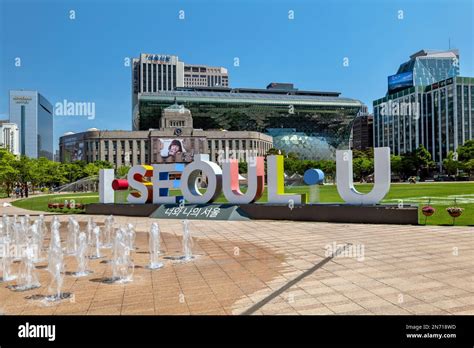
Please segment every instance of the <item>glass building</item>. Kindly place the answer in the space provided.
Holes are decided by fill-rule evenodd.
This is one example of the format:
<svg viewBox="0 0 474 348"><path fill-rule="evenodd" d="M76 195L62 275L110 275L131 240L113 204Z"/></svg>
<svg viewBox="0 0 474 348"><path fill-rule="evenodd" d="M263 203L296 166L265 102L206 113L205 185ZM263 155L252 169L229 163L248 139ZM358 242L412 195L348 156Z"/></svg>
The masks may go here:
<svg viewBox="0 0 474 348"><path fill-rule="evenodd" d="M142 53L138 58L134 58L132 62L132 112L137 115L138 109L138 98L139 94L173 90L184 87L212 87L216 86L225 87L229 87L229 78L227 69L223 67L187 64L179 60L179 56L163 54L148 54ZM136 121L132 125L133 130L140 130Z"/></svg>
<svg viewBox="0 0 474 348"><path fill-rule="evenodd" d="M20 154L33 158L45 157L53 161L53 107L49 101L36 91L10 90L10 122L15 123L18 127L20 135Z"/></svg>
<svg viewBox="0 0 474 348"><path fill-rule="evenodd" d="M473 78L459 76L459 51L455 49L445 51L427 50L421 50L410 56L408 61L400 65L397 74L388 77L388 87L386 97L373 101L374 117L374 146L387 146L391 148L393 154L398 155L414 151L421 144L428 150L441 171L443 159L447 157L450 151L454 152L466 141L474 138L473 129L474 118L473 111L474 103L472 90Z"/></svg>
<svg viewBox="0 0 474 348"><path fill-rule="evenodd" d="M474 139L474 78L457 76L433 83L427 86L414 86L386 96L373 102L374 112L374 146L387 146L391 148L392 154L398 155L413 151L421 144L431 153L433 159L442 170L442 162L447 156L450 151L454 152L468 140Z"/></svg>
<svg viewBox="0 0 474 348"><path fill-rule="evenodd" d="M353 121L363 104L358 100L340 97L340 93L334 92L300 91L289 84L272 83L265 89L235 88L179 88L173 91L162 91L155 93L139 93L138 98L138 109L133 114L133 122L140 131L160 127L160 118L163 109L176 102L183 105L192 112L194 127L206 130L218 129L232 131L255 131L271 135L274 140L274 146L287 152L294 152L304 159L334 159L336 149L348 148L350 135Z"/></svg>
<svg viewBox="0 0 474 348"><path fill-rule="evenodd" d="M422 50L410 56L410 60L399 67L398 73L412 71L414 76L414 85L428 85L435 82L459 75L459 53L457 49L444 51L428 50Z"/></svg>
<svg viewBox="0 0 474 348"><path fill-rule="evenodd" d="M388 95L412 86L426 86L439 81L454 77L459 75L459 53L457 49L447 50L448 51L425 50L421 50L411 55L408 61L400 65L396 74L388 77Z"/></svg>

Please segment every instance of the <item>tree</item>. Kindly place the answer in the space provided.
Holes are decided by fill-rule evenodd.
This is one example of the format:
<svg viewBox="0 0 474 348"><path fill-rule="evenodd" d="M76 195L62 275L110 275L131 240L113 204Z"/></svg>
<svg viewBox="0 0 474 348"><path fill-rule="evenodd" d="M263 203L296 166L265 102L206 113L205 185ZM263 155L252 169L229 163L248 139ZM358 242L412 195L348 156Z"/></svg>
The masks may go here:
<svg viewBox="0 0 474 348"><path fill-rule="evenodd" d="M33 190L38 187L48 187L62 185L69 182L74 182L87 176L98 175L99 169L106 168L113 168L112 164L106 161L97 161L93 163L86 164L85 161L79 161L68 163L61 163L55 162L43 157L37 159L29 158L25 156L17 157L13 155L5 149L0 149L0 189L3 189L9 195L16 183L27 184L31 184ZM129 172L125 167L119 170Z"/></svg>
<svg viewBox="0 0 474 348"><path fill-rule="evenodd" d="M358 150L356 149L352 150L352 157L355 158L367 158L369 159L374 157L374 152L373 148L368 148L364 150Z"/></svg>
<svg viewBox="0 0 474 348"><path fill-rule="evenodd" d="M77 162L65 163L61 164L65 176L70 183L74 182L81 179L85 177L86 175L84 172L84 168L86 164L84 161L75 161Z"/></svg>
<svg viewBox="0 0 474 348"><path fill-rule="evenodd" d="M474 140L468 140L461 146L457 148L458 158L459 161L463 162L467 162L473 159L474 159Z"/></svg>
<svg viewBox="0 0 474 348"><path fill-rule="evenodd" d="M50 176L46 177L49 179L44 183L48 186L59 186L68 183L69 181L66 175L67 174L63 167L60 163L56 162L50 161L48 166L49 170Z"/></svg>
<svg viewBox="0 0 474 348"><path fill-rule="evenodd" d="M391 169L392 173L401 177L402 177L403 168L402 165L402 157L400 156L395 155L391 155L390 161L391 163Z"/></svg>
<svg viewBox="0 0 474 348"><path fill-rule="evenodd" d="M30 181L32 185L32 189L34 192L35 187L46 185L51 179L53 174L50 169L50 163L51 161L44 157L37 159L31 159L30 162L31 169L30 174Z"/></svg>
<svg viewBox="0 0 474 348"><path fill-rule="evenodd" d="M271 148L267 151L267 155L281 155L285 156L285 152L284 150L280 150L275 148Z"/></svg>
<svg viewBox="0 0 474 348"><path fill-rule="evenodd" d="M320 169L324 172L325 176L328 180L331 179L332 179L333 183L335 181L336 165L335 161L331 160L321 160L320 163Z"/></svg>
<svg viewBox="0 0 474 348"><path fill-rule="evenodd" d="M248 169L248 167L247 162L239 162L238 165L239 169L239 173L247 173Z"/></svg>
<svg viewBox="0 0 474 348"><path fill-rule="evenodd" d="M474 175L474 159L472 159L468 161L464 163L463 162L463 167L470 175Z"/></svg>
<svg viewBox="0 0 474 348"><path fill-rule="evenodd" d="M121 178L126 177L131 167L129 166L120 166L117 170L116 172L117 176Z"/></svg>
<svg viewBox="0 0 474 348"><path fill-rule="evenodd" d="M114 165L107 161L98 160L94 162L93 163L100 169L112 169Z"/></svg>
<svg viewBox="0 0 474 348"><path fill-rule="evenodd" d="M289 152L286 157L289 159L294 160L299 160L299 155L297 153L293 152Z"/></svg>
<svg viewBox="0 0 474 348"><path fill-rule="evenodd" d="M84 168L84 172L86 175L86 177L94 176L98 175L99 171L100 168L94 163L88 163Z"/></svg>
<svg viewBox="0 0 474 348"><path fill-rule="evenodd" d="M405 180L409 177L417 174L417 171L414 157L410 154L402 156L401 157L401 176L402 180Z"/></svg>
<svg viewBox="0 0 474 348"><path fill-rule="evenodd" d="M416 169L417 174L422 180L430 175L430 171L435 166L434 161L432 161L431 154L424 146L420 144L420 146L414 151L413 156L413 163Z"/></svg>
<svg viewBox="0 0 474 348"><path fill-rule="evenodd" d="M16 168L15 162L17 161L16 157L7 150L0 147L0 185L4 190L8 197L10 197L10 193L12 192L13 188L19 174L19 172Z"/></svg>
<svg viewBox="0 0 474 348"><path fill-rule="evenodd" d="M360 180L364 177L372 173L374 164L372 159L370 159L363 157L360 157L353 159L353 172L355 175L356 180Z"/></svg>
<svg viewBox="0 0 474 348"><path fill-rule="evenodd" d="M443 166L446 171L448 175L454 175L456 174L459 167L459 163L458 161L454 159L454 154L451 150L448 154L448 155L443 161Z"/></svg>
<svg viewBox="0 0 474 348"><path fill-rule="evenodd" d="M106 161L96 161L92 163L88 163L84 168L84 172L85 176L83 177L95 176L99 174L99 170L102 169L109 169L114 168L112 164Z"/></svg>
<svg viewBox="0 0 474 348"><path fill-rule="evenodd" d="M33 173L35 168L34 161L34 160L25 156L21 156L19 160L14 162L15 167L18 171L18 175L17 177L19 182L24 185L31 181L34 175Z"/></svg>

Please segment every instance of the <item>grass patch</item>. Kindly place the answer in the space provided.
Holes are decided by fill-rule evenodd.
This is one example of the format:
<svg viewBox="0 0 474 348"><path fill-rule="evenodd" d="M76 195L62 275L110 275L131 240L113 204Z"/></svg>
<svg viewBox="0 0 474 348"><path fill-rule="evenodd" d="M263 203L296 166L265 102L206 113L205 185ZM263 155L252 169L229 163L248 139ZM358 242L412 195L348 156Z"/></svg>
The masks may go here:
<svg viewBox="0 0 474 348"><path fill-rule="evenodd" d="M457 182L455 183L429 183L403 184L395 183L391 185L391 190L381 203L394 204L415 204L421 207L428 204L429 199L431 199L430 205L436 209L435 214L427 219L427 224L434 225L451 225L453 221L446 211L446 208L454 205L454 199L456 198L458 206L465 208L462 216L456 219L455 225L469 225L474 226L474 183L470 182ZM59 203L64 201L74 199L76 203L88 204L89 203L97 203L99 198L97 193L81 193L73 194L65 193L67 194L48 195L18 200L11 203L15 206L26 209L40 211L48 211L48 203L53 202ZM319 196L319 201L323 203L339 203L344 201L338 196L336 185L325 185L323 186L318 186ZM307 186L299 186L297 187L287 187L285 192L292 193L309 193L311 189ZM125 202L128 191L116 192L116 202ZM372 189L372 184L355 185L360 192L367 193ZM419 208L419 220L422 225L426 219ZM266 189L263 196L258 202L263 203L267 201ZM224 203L226 201L223 195L220 195L217 202ZM180 194L180 190L173 190L170 195L176 195ZM61 211L69 214L69 211L65 210Z"/></svg>

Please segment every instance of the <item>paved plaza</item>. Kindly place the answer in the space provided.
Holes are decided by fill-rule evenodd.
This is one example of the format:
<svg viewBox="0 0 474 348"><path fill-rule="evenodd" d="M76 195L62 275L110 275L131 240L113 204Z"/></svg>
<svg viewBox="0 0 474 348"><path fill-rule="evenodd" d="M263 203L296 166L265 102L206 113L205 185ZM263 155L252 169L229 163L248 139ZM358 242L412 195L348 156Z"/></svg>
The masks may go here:
<svg viewBox="0 0 474 348"><path fill-rule="evenodd" d="M116 224L134 223L137 231L136 248L132 255L135 266L133 282L126 284L111 284L103 281L111 276L110 249L104 249L104 258L89 261L90 275L81 279L66 274L63 291L73 293L71 298L52 305L44 305L40 298L48 295L49 273L45 270L46 263L37 264L41 284L40 288L24 292L15 292L6 287L14 283L0 283L0 312L7 314L67 314L82 315L111 314L176 315L199 314L265 314L474 314L474 228L466 227L375 225L277 221L214 221L190 220L190 228L194 241L194 259L186 264L175 259L181 255L182 225L179 220L158 220L146 218L116 217ZM148 232L153 221L158 221L161 228L164 269L151 271L145 268L149 261L148 244ZM76 262L73 256L66 256L66 272L76 271ZM26 211L13 207L0 207L1 213L22 214ZM68 215L59 215L64 241ZM82 227L89 216L75 215ZM94 221L102 225L106 216L94 216ZM29 212L33 220L39 212ZM52 215L46 215L46 221L51 221ZM331 250L339 253L331 258Z"/></svg>

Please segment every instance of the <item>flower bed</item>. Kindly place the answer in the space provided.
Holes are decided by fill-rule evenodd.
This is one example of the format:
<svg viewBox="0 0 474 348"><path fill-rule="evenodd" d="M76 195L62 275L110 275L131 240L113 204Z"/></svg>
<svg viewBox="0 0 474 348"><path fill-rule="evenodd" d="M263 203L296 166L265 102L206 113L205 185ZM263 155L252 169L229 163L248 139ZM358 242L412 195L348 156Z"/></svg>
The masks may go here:
<svg viewBox="0 0 474 348"><path fill-rule="evenodd" d="M79 203L67 203L49 202L48 205L48 210L57 211L67 212L70 210L75 210L73 211L80 210L84 210L85 208L85 204Z"/></svg>

